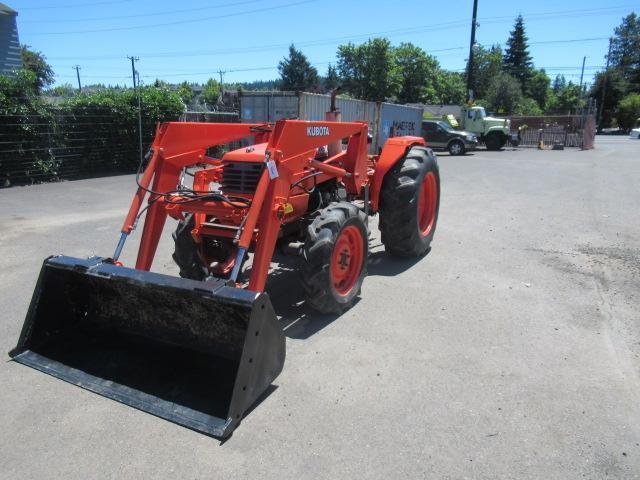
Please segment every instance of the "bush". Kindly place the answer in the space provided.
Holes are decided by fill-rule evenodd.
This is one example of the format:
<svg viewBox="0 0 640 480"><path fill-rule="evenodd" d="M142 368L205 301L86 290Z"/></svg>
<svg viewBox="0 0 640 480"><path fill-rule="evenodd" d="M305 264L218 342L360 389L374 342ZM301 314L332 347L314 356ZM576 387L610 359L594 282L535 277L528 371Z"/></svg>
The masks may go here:
<svg viewBox="0 0 640 480"><path fill-rule="evenodd" d="M64 125L65 143L76 149L75 153L82 154L82 163L88 169L111 170L131 170L139 162L138 101L136 92L132 90L106 90L95 93L79 95L62 103L62 113L64 117ZM156 122L177 120L180 114L186 110L179 93L170 91L166 87L141 87L142 134L143 138L143 151L147 150L153 139Z"/></svg>
<svg viewBox="0 0 640 480"><path fill-rule="evenodd" d="M84 176L98 172L133 171L139 162L138 111L137 94L131 90L106 90L89 94L82 94L64 101L60 108L45 104L37 94L38 86L33 72L21 70L11 77L0 76L0 134L3 142L0 146L0 180L3 186L49 179L61 176L68 177ZM176 120L186 110L179 94L164 88L146 87L141 89L143 148L147 149L153 139L156 122Z"/></svg>
<svg viewBox="0 0 640 480"><path fill-rule="evenodd" d="M53 111L41 101L37 94L38 84L35 74L30 71L22 69L15 72L12 77L0 75L0 136L2 140L0 147L0 173L2 186L10 186L15 176L32 177L40 175L56 176L59 163L55 158L54 151L55 143L51 136L53 121Z"/></svg>
<svg viewBox="0 0 640 480"><path fill-rule="evenodd" d="M618 104L617 109L617 120L620 127L627 131L635 127L637 121L640 116L640 93L631 93L623 98Z"/></svg>
<svg viewBox="0 0 640 480"><path fill-rule="evenodd" d="M518 103L515 109L515 115L523 115L534 116L543 114L542 110L536 100L527 97L523 97Z"/></svg>

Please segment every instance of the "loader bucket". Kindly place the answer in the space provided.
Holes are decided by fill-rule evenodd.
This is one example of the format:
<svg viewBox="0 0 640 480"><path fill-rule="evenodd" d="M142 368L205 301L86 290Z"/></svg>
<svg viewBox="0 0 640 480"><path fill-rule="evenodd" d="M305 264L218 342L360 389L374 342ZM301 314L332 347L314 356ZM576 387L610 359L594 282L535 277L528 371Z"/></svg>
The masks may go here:
<svg viewBox="0 0 640 480"><path fill-rule="evenodd" d="M97 257L88 260L57 256L44 261L17 347L10 354L15 361L102 395L184 426L218 437L226 437L235 429L244 414L270 386L282 370L285 357L284 335L267 295L229 286L225 280L201 282L117 266Z"/></svg>

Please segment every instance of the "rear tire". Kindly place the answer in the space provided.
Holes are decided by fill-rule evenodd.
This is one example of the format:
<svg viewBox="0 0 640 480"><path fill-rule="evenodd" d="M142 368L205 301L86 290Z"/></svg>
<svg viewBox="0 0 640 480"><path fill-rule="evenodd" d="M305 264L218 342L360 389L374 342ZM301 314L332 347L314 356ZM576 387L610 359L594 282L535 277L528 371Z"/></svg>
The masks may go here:
<svg viewBox="0 0 640 480"><path fill-rule="evenodd" d="M356 296L360 294L361 286L365 276L368 254L368 232L366 224L367 217L359 208L349 202L334 202L320 212L307 229L307 233L301 263L301 282L305 292L306 301L313 309L322 313L340 313L351 306Z"/></svg>
<svg viewBox="0 0 640 480"><path fill-rule="evenodd" d="M381 192L380 217L379 225L385 250L390 254L401 257L413 257L425 254L428 250L434 235L439 211L440 181L437 162L431 150L423 147L414 147L385 175Z"/></svg>
<svg viewBox="0 0 640 480"><path fill-rule="evenodd" d="M454 156L463 155L465 154L466 150L465 146L463 142L459 140L454 140L449 143L448 148L450 155Z"/></svg>

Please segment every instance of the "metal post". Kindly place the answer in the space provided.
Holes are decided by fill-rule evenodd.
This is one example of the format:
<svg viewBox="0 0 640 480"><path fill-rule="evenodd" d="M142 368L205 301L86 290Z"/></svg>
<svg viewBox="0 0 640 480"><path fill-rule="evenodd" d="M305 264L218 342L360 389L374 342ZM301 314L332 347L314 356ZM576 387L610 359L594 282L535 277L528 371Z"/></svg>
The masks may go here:
<svg viewBox="0 0 640 480"><path fill-rule="evenodd" d="M81 93L82 91L80 76L79 72L80 68L80 66L78 65L76 65L72 68L75 69L77 74L78 88L78 92Z"/></svg>
<svg viewBox="0 0 640 480"><path fill-rule="evenodd" d="M469 54L467 72L467 90L469 97L469 101L473 100L475 95L473 89L473 51L475 43L475 36L477 24L477 12L478 0L474 0L471 30L471 34Z"/></svg>
<svg viewBox="0 0 640 480"><path fill-rule="evenodd" d="M606 89L608 78L608 73L610 61L610 57L612 45L612 37L609 40L609 46L607 56L606 66L604 74L601 99L599 111L598 116L597 129L599 132L602 128L601 121L602 123L602 116L604 108L604 104Z"/></svg>

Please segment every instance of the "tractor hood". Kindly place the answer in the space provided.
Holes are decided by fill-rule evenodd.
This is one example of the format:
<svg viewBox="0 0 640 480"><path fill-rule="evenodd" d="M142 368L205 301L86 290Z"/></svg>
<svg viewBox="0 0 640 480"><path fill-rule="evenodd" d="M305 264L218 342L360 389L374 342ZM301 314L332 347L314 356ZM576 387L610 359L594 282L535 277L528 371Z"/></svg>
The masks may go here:
<svg viewBox="0 0 640 480"><path fill-rule="evenodd" d="M222 158L223 161L247 162L254 163L260 163L264 162L267 144L268 143L261 143L250 146L230 151L224 154Z"/></svg>

